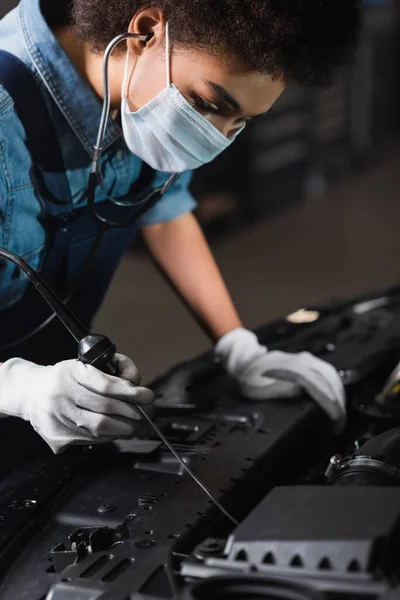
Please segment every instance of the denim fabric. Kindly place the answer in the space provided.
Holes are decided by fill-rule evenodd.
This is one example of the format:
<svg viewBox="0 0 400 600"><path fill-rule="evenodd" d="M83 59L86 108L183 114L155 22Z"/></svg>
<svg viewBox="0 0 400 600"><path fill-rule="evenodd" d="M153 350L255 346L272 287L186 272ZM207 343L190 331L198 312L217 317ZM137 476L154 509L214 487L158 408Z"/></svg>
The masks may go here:
<svg viewBox="0 0 400 600"><path fill-rule="evenodd" d="M87 185L101 114L102 104L88 84L76 70L54 36L46 21L48 7L54 0L22 0L18 7L0 21L0 50L6 50L24 62L33 72L47 105L59 138L74 207L85 206ZM0 85L0 245L22 256L34 267L40 269L46 237L39 218L43 203L35 177L32 159L26 147L26 137L24 129L14 109L13 101L5 90ZM142 161L131 153L124 142L119 125L110 118L107 128L101 165L104 186L98 186L96 202L106 201L107 196L120 197L128 195L140 172ZM141 218L141 225L166 222L193 210L196 204L188 189L191 177L189 171L169 190L159 204ZM22 297L28 282L11 264L0 264L0 310L15 304ZM160 185L169 177L162 173L157 173L154 185Z"/></svg>

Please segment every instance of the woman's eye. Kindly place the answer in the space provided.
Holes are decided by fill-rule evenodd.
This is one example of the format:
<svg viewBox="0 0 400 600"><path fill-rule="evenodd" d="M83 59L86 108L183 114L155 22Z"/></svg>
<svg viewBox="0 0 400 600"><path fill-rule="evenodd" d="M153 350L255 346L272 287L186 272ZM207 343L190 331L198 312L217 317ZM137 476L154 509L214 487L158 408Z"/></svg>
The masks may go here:
<svg viewBox="0 0 400 600"><path fill-rule="evenodd" d="M215 105L206 101L199 97L197 97L196 100L197 105L200 110L204 112L211 113L217 113L219 112L219 108Z"/></svg>

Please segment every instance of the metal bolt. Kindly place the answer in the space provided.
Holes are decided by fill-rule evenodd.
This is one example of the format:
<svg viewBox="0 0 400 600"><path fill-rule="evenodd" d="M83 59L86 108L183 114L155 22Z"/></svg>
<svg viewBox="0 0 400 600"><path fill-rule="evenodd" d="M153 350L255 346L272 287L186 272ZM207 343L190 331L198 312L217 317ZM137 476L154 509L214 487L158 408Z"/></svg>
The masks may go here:
<svg viewBox="0 0 400 600"><path fill-rule="evenodd" d="M208 539L200 545L198 549L201 554L216 554L222 551L224 547L224 543L220 540L209 538L211 539Z"/></svg>
<svg viewBox="0 0 400 600"><path fill-rule="evenodd" d="M104 505L100 505L97 509L97 512L101 514L109 513L115 510L115 506L107 504L102 504Z"/></svg>
<svg viewBox="0 0 400 600"><path fill-rule="evenodd" d="M330 480L334 478L338 469L341 469L342 465L342 456L338 454L331 457L328 467L326 470L325 475L328 480Z"/></svg>

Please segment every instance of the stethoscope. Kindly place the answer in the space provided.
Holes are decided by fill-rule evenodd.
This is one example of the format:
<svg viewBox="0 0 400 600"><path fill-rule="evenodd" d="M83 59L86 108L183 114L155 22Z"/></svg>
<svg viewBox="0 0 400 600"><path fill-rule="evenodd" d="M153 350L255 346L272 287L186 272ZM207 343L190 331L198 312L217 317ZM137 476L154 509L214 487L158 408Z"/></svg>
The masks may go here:
<svg viewBox="0 0 400 600"><path fill-rule="evenodd" d="M180 176L179 172L171 174L164 184L154 189L145 197L141 198L139 202L126 199L118 199L107 196L107 200L122 209L138 206L134 214L120 221L111 221L99 213L95 203L96 187L99 179L101 182L100 163L107 124L110 112L109 65L109 59L114 48L121 42L129 38L137 39L145 43L151 40L154 34L150 33L146 35L127 33L118 36L112 40L106 49L103 62L103 82L104 96L102 112L92 165L88 181L88 206L95 220L100 223L100 227L92 244L80 273L73 283L71 292L62 302L66 305L76 296L90 271L107 230L112 229L128 227L138 222L142 215L147 212L157 204L168 190L174 185ZM29 340L43 330L54 320L57 315L54 311L49 317L33 330L21 338L11 343L0 346L0 351L7 351Z"/></svg>
<svg viewBox="0 0 400 600"><path fill-rule="evenodd" d="M151 40L154 34L152 33L146 35L127 33L118 36L111 41L105 52L103 64L103 74L104 96L103 106L101 118L96 145L94 149L94 154L92 166L88 182L88 205L95 219L108 228L121 228L129 226L135 223L146 212L152 208L160 201L163 196L176 182L181 174L176 173L170 175L166 182L161 186L152 190L140 203L140 207L134 214L127 218L120 221L111 221L100 214L96 208L95 199L95 192L97 183L100 177L100 168L99 166L102 153L107 123L110 113L109 66L109 59L113 50L120 42L131 38L139 40L145 43ZM134 207L138 202L112 198L107 196L108 200L114 204L122 208Z"/></svg>

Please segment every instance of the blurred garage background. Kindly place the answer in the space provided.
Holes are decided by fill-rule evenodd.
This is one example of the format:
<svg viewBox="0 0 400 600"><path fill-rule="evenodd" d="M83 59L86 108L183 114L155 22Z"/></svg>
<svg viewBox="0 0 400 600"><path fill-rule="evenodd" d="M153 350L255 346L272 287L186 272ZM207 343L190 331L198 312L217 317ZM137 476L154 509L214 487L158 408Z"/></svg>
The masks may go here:
<svg viewBox="0 0 400 600"><path fill-rule="evenodd" d="M370 0L365 2L362 39L352 67L340 73L335 88L315 94L295 87L288 90L262 126L247 129L234 146L214 163L197 171L193 181L193 192L199 203L198 216L208 236L246 326L253 327L307 305L394 284L400 281L400 72L400 3L393 0ZM121 351L130 355L138 364L145 380L149 380L175 364L209 348L210 344L160 276L139 243L124 259L97 319L96 328L111 337ZM0 0L0 17L15 5L14 0Z"/></svg>

